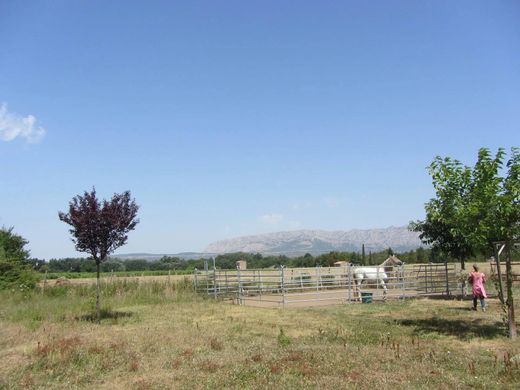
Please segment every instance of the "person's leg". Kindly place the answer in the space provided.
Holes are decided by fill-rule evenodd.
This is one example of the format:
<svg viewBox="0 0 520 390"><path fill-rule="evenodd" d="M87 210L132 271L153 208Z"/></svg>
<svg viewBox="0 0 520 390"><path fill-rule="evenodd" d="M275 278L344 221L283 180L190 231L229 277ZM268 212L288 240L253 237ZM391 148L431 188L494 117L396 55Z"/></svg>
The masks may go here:
<svg viewBox="0 0 520 390"><path fill-rule="evenodd" d="M485 311L486 309L486 305L485 300L484 298L480 298L480 302L482 310Z"/></svg>
<svg viewBox="0 0 520 390"><path fill-rule="evenodd" d="M477 310L477 297L474 296L473 299L473 310Z"/></svg>

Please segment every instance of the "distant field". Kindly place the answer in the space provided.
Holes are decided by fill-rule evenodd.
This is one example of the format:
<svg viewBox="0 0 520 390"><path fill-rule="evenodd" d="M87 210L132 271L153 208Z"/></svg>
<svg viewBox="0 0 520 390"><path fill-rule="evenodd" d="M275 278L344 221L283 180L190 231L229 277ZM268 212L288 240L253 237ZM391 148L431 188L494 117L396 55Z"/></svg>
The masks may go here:
<svg viewBox="0 0 520 390"><path fill-rule="evenodd" d="M124 281L137 281L143 282L150 281L175 282L187 278L191 280L193 278L191 274L179 275L147 275L144 273L131 276L127 276L124 274L118 274L114 273L114 275L110 274L105 274L101 277L102 283L110 283ZM66 279L72 285L91 285L96 283L96 277L95 276L68 279L66 276L60 276ZM48 279L46 283L49 286L54 286L59 283L58 278L53 279ZM44 280L39 283L40 288L44 285Z"/></svg>
<svg viewBox="0 0 520 390"><path fill-rule="evenodd" d="M239 306L194 296L190 280L182 280L172 283L157 280L148 282L119 279L103 285L102 300L105 310L101 326L91 322L95 287L91 285L57 287L31 293L3 292L0 297L0 388L10 388L195 389L346 388L374 389L395 388L423 389L432 388L517 388L520 371L520 341L511 341L505 337L500 308L496 300L492 300L486 313L470 311L471 301L421 299L369 304L355 304L310 308L272 309ZM517 303L520 298L516 290Z"/></svg>
<svg viewBox="0 0 520 390"><path fill-rule="evenodd" d="M107 272L103 272L101 276L105 278L114 276L119 277L149 276L174 275L182 275L191 274L194 272L189 270L183 271L166 271L162 270L158 271L144 270L146 271L129 271ZM62 277L69 279L81 279L96 278L96 272L48 272L47 275L47 279L56 279ZM45 274L41 274L41 279L45 278Z"/></svg>

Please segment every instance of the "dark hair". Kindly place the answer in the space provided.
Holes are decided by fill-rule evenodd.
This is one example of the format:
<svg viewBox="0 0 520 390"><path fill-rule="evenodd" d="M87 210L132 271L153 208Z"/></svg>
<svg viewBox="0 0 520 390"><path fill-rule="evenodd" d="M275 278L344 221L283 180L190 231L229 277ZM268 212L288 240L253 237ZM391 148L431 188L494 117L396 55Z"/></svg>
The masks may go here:
<svg viewBox="0 0 520 390"><path fill-rule="evenodd" d="M475 271L479 271L479 268L477 264L473 264L473 267Z"/></svg>

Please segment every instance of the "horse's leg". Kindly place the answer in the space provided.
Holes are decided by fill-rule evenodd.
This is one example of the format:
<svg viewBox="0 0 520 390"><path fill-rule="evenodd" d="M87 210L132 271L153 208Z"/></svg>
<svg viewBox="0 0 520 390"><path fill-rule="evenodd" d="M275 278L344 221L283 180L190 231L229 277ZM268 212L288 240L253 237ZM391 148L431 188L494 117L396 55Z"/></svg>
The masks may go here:
<svg viewBox="0 0 520 390"><path fill-rule="evenodd" d="M380 282L380 284L383 289L383 301L386 301L387 295L387 288L385 283L383 279L381 279Z"/></svg>
<svg viewBox="0 0 520 390"><path fill-rule="evenodd" d="M356 281L358 293L358 296L359 302L362 302L361 287L361 285L363 278L361 275Z"/></svg>
<svg viewBox="0 0 520 390"><path fill-rule="evenodd" d="M356 292L359 300L359 288L360 284L359 277L357 274L354 274L353 277L353 282L354 296L356 296Z"/></svg>
<svg viewBox="0 0 520 390"><path fill-rule="evenodd" d="M351 286L348 288L353 288L353 293L354 297L356 296L357 286L357 278L355 274L354 273Z"/></svg>

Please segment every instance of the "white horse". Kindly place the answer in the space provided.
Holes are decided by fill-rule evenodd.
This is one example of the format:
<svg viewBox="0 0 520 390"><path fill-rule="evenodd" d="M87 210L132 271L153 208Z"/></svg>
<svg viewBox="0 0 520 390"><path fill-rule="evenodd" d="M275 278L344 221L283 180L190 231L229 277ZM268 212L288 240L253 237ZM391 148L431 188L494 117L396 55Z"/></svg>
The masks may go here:
<svg viewBox="0 0 520 390"><path fill-rule="evenodd" d="M356 285L358 292L358 297L361 302L361 285L364 280L371 281L376 281L383 289L383 299L386 299L387 291L386 283L384 282L389 278L387 273L392 271L393 266L399 266L404 263L395 256L391 256L383 262L380 266L374 267L358 267L354 268L353 274Z"/></svg>

